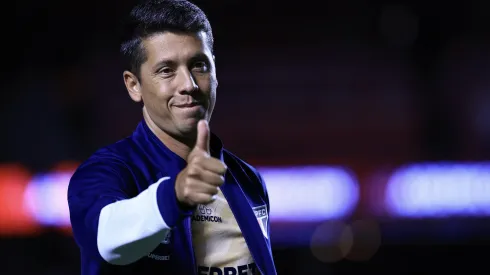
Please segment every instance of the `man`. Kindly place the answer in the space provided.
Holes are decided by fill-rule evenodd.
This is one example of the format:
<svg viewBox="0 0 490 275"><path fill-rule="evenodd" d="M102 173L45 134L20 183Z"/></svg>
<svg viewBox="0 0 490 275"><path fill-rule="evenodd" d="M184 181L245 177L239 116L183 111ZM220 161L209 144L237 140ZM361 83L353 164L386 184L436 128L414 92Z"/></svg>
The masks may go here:
<svg viewBox="0 0 490 275"><path fill-rule="evenodd" d="M210 132L208 124L216 101L217 78L213 52L213 34L206 15L196 6L186 1L172 0L150 0L137 5L131 12L126 31L129 35L120 48L130 64L123 74L124 82L132 100L143 103L143 119L131 136L99 150L81 164L72 177L68 188L68 200L73 233L81 252L82 274L211 274L218 275L261 274L276 274L269 236L269 200L265 184L255 169L225 149L217 136Z"/></svg>

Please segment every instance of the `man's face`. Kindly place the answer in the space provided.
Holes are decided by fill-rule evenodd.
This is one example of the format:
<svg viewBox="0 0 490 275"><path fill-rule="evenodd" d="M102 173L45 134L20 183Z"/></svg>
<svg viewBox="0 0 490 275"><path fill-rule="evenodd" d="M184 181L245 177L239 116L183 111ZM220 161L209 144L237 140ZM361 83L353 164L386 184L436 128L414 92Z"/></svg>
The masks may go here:
<svg viewBox="0 0 490 275"><path fill-rule="evenodd" d="M160 129L173 136L188 138L194 135L197 123L201 119L210 120L215 104L217 83L214 59L208 44L206 34L201 32L195 34L164 32L152 36L144 40L142 44L147 56L147 61L141 65L139 81L133 74L125 72L124 77L131 98L136 101L143 101L148 116Z"/></svg>

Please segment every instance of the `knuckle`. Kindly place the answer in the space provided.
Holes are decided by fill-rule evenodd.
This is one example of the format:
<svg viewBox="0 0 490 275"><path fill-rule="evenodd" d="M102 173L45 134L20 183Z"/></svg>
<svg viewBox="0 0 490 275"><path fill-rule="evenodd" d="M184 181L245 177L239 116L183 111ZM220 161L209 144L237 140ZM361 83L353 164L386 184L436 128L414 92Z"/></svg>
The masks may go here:
<svg viewBox="0 0 490 275"><path fill-rule="evenodd" d="M188 191L192 191L195 188L196 182L194 179L190 178L189 177L186 184L186 188L190 190Z"/></svg>
<svg viewBox="0 0 490 275"><path fill-rule="evenodd" d="M200 156L196 154L191 158L191 159L190 163L194 163L192 164L199 162Z"/></svg>
<svg viewBox="0 0 490 275"><path fill-rule="evenodd" d="M193 165L189 166L188 170L188 174L192 176L195 176L199 174L199 170L200 170L196 165Z"/></svg>
<svg viewBox="0 0 490 275"><path fill-rule="evenodd" d="M206 158L204 155L200 154L196 155L193 159L193 163L194 163L198 164L203 162Z"/></svg>
<svg viewBox="0 0 490 275"><path fill-rule="evenodd" d="M183 191L182 192L184 198L188 199L190 197L191 193L190 188L188 187L184 187Z"/></svg>

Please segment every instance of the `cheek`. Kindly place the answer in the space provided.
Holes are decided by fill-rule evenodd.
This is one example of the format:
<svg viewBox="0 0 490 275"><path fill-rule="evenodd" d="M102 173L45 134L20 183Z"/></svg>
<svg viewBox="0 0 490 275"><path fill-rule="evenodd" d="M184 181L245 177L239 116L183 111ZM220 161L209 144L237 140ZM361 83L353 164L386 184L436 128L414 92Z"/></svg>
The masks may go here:
<svg viewBox="0 0 490 275"><path fill-rule="evenodd" d="M213 99L214 101L216 98L216 93L218 85L218 82L216 78L213 78L211 81L210 85L211 89L210 87L211 92L211 96Z"/></svg>
<svg viewBox="0 0 490 275"><path fill-rule="evenodd" d="M170 91L169 87L160 83L152 83L145 91L144 95L145 105L153 107L157 112L165 112L168 107L168 101L171 99L172 95L169 91Z"/></svg>
<svg viewBox="0 0 490 275"><path fill-rule="evenodd" d="M202 91L208 94L212 94L215 92L217 85L217 81L215 76L206 76L208 77L203 77L199 80L198 85Z"/></svg>

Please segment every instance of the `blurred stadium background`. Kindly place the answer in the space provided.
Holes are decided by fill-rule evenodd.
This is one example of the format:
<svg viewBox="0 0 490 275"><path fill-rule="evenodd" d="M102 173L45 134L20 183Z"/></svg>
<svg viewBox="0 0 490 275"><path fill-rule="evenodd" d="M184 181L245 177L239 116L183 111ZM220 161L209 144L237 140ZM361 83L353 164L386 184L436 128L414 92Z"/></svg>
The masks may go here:
<svg viewBox="0 0 490 275"><path fill-rule="evenodd" d="M279 274L435 274L451 271L466 274L486 273L490 240L490 24L489 1L378 1L358 0L309 2L216 0L196 1L208 14L214 28L219 85L217 106L210 128L223 139L226 147L259 168L268 184L271 200L272 243ZM67 183L76 165L98 148L129 135L141 118L139 107L131 102L124 88L118 54L117 27L122 15L128 12L131 1L29 1L15 2L15 16L4 27L3 89L0 113L0 229L0 275L79 274L79 252L71 236L66 196Z"/></svg>

